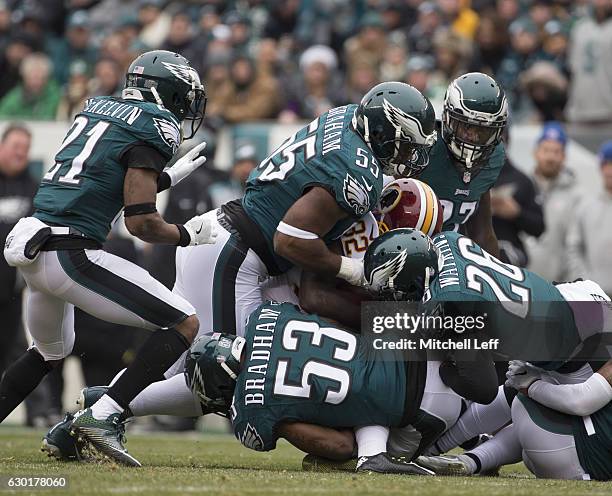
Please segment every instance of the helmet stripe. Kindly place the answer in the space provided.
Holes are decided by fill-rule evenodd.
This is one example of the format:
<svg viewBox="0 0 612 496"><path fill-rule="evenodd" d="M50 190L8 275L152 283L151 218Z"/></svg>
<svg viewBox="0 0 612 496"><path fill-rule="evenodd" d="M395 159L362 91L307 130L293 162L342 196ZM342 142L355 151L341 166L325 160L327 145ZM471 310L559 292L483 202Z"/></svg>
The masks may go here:
<svg viewBox="0 0 612 496"><path fill-rule="evenodd" d="M429 236L433 222L433 197L431 189L427 184L423 184L422 187L425 193L424 204L422 204L422 208L424 209L426 214L422 231Z"/></svg>
<svg viewBox="0 0 612 496"><path fill-rule="evenodd" d="M415 184L417 188L419 193L418 197L419 205L418 204L419 217L415 228L423 232L423 226L425 219L426 214L425 209L426 203L426 197L423 188L423 182L416 180L412 180L414 184Z"/></svg>
<svg viewBox="0 0 612 496"><path fill-rule="evenodd" d="M430 236L432 235L436 225L437 221L438 212L437 211L437 202L435 199L435 195L433 191L429 185L425 184L423 186L425 191L427 195L427 211L429 220L429 224L425 232Z"/></svg>

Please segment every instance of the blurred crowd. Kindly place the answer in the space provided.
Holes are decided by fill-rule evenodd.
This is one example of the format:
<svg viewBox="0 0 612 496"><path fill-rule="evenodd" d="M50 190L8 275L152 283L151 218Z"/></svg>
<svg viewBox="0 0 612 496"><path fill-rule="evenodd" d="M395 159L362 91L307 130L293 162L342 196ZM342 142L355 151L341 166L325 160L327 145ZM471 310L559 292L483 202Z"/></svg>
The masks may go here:
<svg viewBox="0 0 612 496"><path fill-rule="evenodd" d="M484 71L497 79L508 93L514 122L541 122L551 120L592 123L612 120L612 71L607 60L612 39L611 0L120 0L0 0L0 71L0 118L71 119L88 96L120 94L125 68L142 50L162 48L186 55L200 73L209 94L208 125L270 119L287 122L314 117L339 104L358 101L368 88L383 80L403 80L417 87L439 105L450 80L467 71Z"/></svg>

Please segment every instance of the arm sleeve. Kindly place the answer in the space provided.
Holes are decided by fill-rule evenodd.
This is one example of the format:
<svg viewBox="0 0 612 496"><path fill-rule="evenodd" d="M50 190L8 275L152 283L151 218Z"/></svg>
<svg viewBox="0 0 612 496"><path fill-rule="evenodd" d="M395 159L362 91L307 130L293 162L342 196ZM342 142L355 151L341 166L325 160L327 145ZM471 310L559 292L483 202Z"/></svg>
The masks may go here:
<svg viewBox="0 0 612 496"><path fill-rule="evenodd" d="M612 400L612 386L600 373L594 373L587 381L577 384L565 384L559 385L553 384L540 380L533 383L528 390L528 396L543 405L553 409L570 415L585 416L590 415L602 408Z"/></svg>
<svg viewBox="0 0 612 496"><path fill-rule="evenodd" d="M146 145L134 145L124 152L121 158L121 163L127 168L141 168L152 169L160 173L163 171L167 161L157 149Z"/></svg>

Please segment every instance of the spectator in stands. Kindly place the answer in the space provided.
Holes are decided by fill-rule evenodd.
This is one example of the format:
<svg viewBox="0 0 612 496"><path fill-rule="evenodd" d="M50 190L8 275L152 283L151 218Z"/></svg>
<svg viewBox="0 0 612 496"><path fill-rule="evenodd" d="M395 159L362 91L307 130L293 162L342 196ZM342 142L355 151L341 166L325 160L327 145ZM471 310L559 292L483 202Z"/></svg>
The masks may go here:
<svg viewBox="0 0 612 496"><path fill-rule="evenodd" d="M268 119L275 117L279 110L280 103L278 99L280 88L277 80L271 75L257 71L252 59L246 55L242 54L235 57L230 66L230 79L223 87L219 88L219 92L207 110L207 114L219 116L228 123L236 123L255 120Z"/></svg>
<svg viewBox="0 0 612 496"><path fill-rule="evenodd" d="M559 20L551 20L544 25L544 34L542 48L542 52L540 56L541 59L554 63L557 67L566 77L570 74L567 65L567 51L568 45L567 28Z"/></svg>
<svg viewBox="0 0 612 496"><path fill-rule="evenodd" d="M468 3L461 0L438 0L438 4L443 18L443 22L446 26L450 27L453 33L468 39L473 39L479 22L479 17L477 13L468 6Z"/></svg>
<svg viewBox="0 0 612 496"><path fill-rule="evenodd" d="M229 177L225 180L215 182L209 187L209 192L214 209L230 201L242 198L246 186L246 182L250 173L259 164L258 160L256 148L252 142L245 140L238 140L234 153L234 161L230 171Z"/></svg>
<svg viewBox="0 0 612 496"><path fill-rule="evenodd" d="M64 87L64 92L59 103L56 118L60 120L72 121L75 115L82 110L88 95L88 84L90 80L86 65L81 60L71 63L69 83Z"/></svg>
<svg viewBox="0 0 612 496"><path fill-rule="evenodd" d="M384 54L380 69L380 79L383 81L396 81L404 79L406 75L407 51L406 49L404 35L398 32L395 32L390 35L387 49Z"/></svg>
<svg viewBox="0 0 612 496"><path fill-rule="evenodd" d="M230 11L224 18L224 24L230 28L230 42L234 52L245 52L251 36L249 19L237 11Z"/></svg>
<svg viewBox="0 0 612 496"><path fill-rule="evenodd" d="M516 114L522 121L537 122L544 122L552 120L563 120L563 112L567 99L568 81L554 63L545 61L538 61L520 75L519 83L523 93L523 97L517 110Z"/></svg>
<svg viewBox="0 0 612 496"><path fill-rule="evenodd" d="M49 119L54 119L60 97L60 92L56 82L50 79L50 75L52 68L49 58L41 53L34 53L27 56L21 63L20 72L23 82L8 93L0 100L0 118Z"/></svg>
<svg viewBox="0 0 612 496"><path fill-rule="evenodd" d="M430 86L430 76L434 66L434 62L433 57L418 55L409 57L406 67L406 75L405 82L413 86L429 98L443 98L443 95L433 95Z"/></svg>
<svg viewBox="0 0 612 496"><path fill-rule="evenodd" d="M491 206L494 230L498 240L500 249L500 259L505 262L522 267L527 267L528 259L521 237L523 233L538 238L544 231L544 216L539 193L532 179L514 166L510 158L506 156L505 162L495 185L491 190ZM509 146L509 134L507 128L504 133L505 147Z"/></svg>
<svg viewBox="0 0 612 496"><path fill-rule="evenodd" d="M27 128L19 124L10 124L5 128L0 141L0 239L4 240L19 219L30 214L33 209L32 201L39 184L29 175L28 168L31 134ZM16 269L8 266L4 258L0 256L0 313L2 321L0 336L0 376L4 370L7 363L7 356L18 333L21 321L21 289L17 284L17 274Z"/></svg>
<svg viewBox="0 0 612 496"><path fill-rule="evenodd" d="M434 55L434 37L435 33L441 25L442 19L436 3L429 1L425 1L419 5L417 22L408 30L408 44L410 53L417 53Z"/></svg>
<svg viewBox="0 0 612 496"><path fill-rule="evenodd" d="M567 118L570 122L583 123L599 123L612 121L612 75L609 62L607 62L612 44L612 3L608 0L591 0L592 14L588 15L577 21L570 38L569 67L572 77L569 93L569 99L566 111Z"/></svg>
<svg viewBox="0 0 612 496"><path fill-rule="evenodd" d="M612 244L612 141L608 141L601 146L599 155L603 187L584 198L578 208L573 221L569 224L567 245L570 277L575 278L595 279L608 295L612 295L612 264L610 260L610 248Z"/></svg>
<svg viewBox="0 0 612 496"><path fill-rule="evenodd" d="M369 64L365 64L354 67L347 75L346 90L346 102L360 102L369 89L380 82L377 69Z"/></svg>
<svg viewBox="0 0 612 496"><path fill-rule="evenodd" d="M94 70L94 78L90 81L88 97L105 95L106 96L120 96L123 86L123 74L115 61L107 58L100 58L96 64Z"/></svg>
<svg viewBox="0 0 612 496"><path fill-rule="evenodd" d="M30 54L38 48L37 40L28 33L20 32L13 32L0 54L0 74L3 74L0 78L0 99L8 93L8 92L19 84L20 80L19 68L22 61Z"/></svg>
<svg viewBox="0 0 612 496"><path fill-rule="evenodd" d="M138 17L142 28L139 36L140 40L143 44L151 49L156 49L162 45L167 36L170 29L171 21L171 16L162 10L165 3L165 0L140 0L138 6Z"/></svg>
<svg viewBox="0 0 612 496"><path fill-rule="evenodd" d="M171 22L167 37L160 47L161 49L179 53L193 63L196 70L200 71L202 67L200 63L201 58L200 47L197 42L194 35L194 30L191 19L185 10L178 10L172 15Z"/></svg>
<svg viewBox="0 0 612 496"><path fill-rule="evenodd" d="M436 68L431 77L431 87L436 94L445 92L450 82L460 75L465 72L471 55L471 42L447 29L444 29L437 32L434 39Z"/></svg>
<svg viewBox="0 0 612 496"><path fill-rule="evenodd" d="M476 34L476 44L474 54L471 60L469 68L470 72L483 72L495 77L499 69L501 62L506 55L509 43L509 36L506 24L501 18L489 15L482 17Z"/></svg>
<svg viewBox="0 0 612 496"><path fill-rule="evenodd" d="M529 269L537 273L546 279L553 281L560 281L568 279L567 253L566 240L568 227L573 221L573 214L579 198L576 181L572 172L565 167L565 151L567 139L564 129L558 122L550 122L545 124L536 146L535 153L536 166L533 177L541 193L546 229L543 235L537 240L530 238L528 243L529 263Z"/></svg>
<svg viewBox="0 0 612 496"><path fill-rule="evenodd" d="M496 0L496 14L502 19L504 23L508 26L515 20L518 18L520 11L520 0Z"/></svg>
<svg viewBox="0 0 612 496"><path fill-rule="evenodd" d="M51 40L48 45L48 50L53 66L53 77L60 86L68 82L73 63L80 62L85 65L85 71L91 73L97 57L97 51L93 46L91 42L91 34L89 24L89 18L87 12L81 10L73 13L68 19L66 32L63 38L55 39Z"/></svg>
<svg viewBox="0 0 612 496"><path fill-rule="evenodd" d="M348 74L351 75L359 68L367 66L377 71L387 48L387 41L382 18L377 12L372 11L367 13L361 18L357 34L346 41L344 49L345 53L345 60Z"/></svg>
<svg viewBox="0 0 612 496"><path fill-rule="evenodd" d="M338 63L336 55L331 48L321 45L316 45L309 48L301 55L299 64L301 72L288 84L285 107L278 118L283 122L292 122L299 119L306 119L311 120L343 102L342 85L335 71Z"/></svg>
<svg viewBox="0 0 612 496"><path fill-rule="evenodd" d="M4 46L10 38L11 18L11 12L4 0L0 0L0 45Z"/></svg>

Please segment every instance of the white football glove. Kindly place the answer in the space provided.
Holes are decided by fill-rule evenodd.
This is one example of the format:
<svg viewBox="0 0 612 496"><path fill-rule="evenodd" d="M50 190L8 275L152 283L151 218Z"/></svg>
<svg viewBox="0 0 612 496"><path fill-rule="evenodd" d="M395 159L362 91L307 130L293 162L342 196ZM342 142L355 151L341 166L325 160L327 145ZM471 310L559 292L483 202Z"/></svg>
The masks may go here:
<svg viewBox="0 0 612 496"><path fill-rule="evenodd" d="M183 156L172 166L164 170L170 178L171 182L171 186L175 186L177 184L206 162L206 156L198 156L202 150L206 147L206 142L202 142L189 151Z"/></svg>
<svg viewBox="0 0 612 496"><path fill-rule="evenodd" d="M217 234L215 226L210 218L205 214L193 217L183 225L190 236L190 242L188 246L192 246L206 244L214 244L216 241Z"/></svg>
<svg viewBox="0 0 612 496"><path fill-rule="evenodd" d="M528 362L517 360L513 360L509 362L508 372L507 370L506 375L507 379L505 385L526 393L528 387L536 381L542 379L542 370L534 366Z"/></svg>

